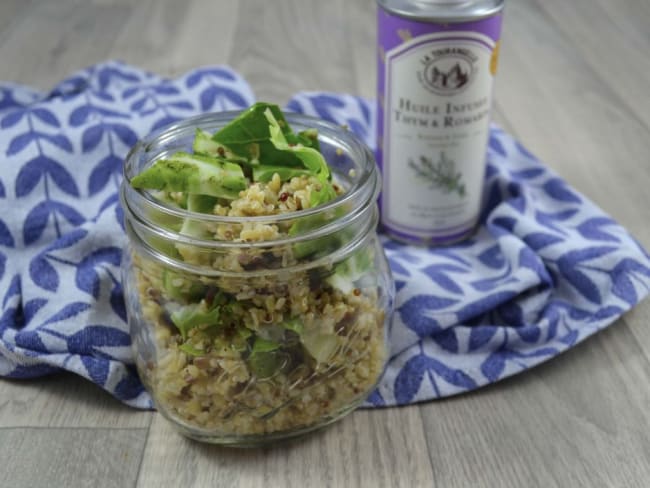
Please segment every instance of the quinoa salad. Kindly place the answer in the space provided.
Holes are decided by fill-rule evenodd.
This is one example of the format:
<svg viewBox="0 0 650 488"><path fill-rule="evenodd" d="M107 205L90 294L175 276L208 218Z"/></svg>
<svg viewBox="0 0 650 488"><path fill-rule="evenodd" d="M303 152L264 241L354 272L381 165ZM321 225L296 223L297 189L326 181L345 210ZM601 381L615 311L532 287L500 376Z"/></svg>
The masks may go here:
<svg viewBox="0 0 650 488"><path fill-rule="evenodd" d="M181 266L170 265L136 249L129 252L131 287L137 296L138 310L128 320L149 337L154 353L147 361L137 361L139 373L153 397L158 410L193 433L235 438L306 430L328 423L360 404L379 381L387 358L385 327L387 311L386 286L378 276L377 260L384 259L373 245L360 245L337 260L327 260L328 253L341 247L347 236L344 231L304 241L297 237L327 223L317 212L300 219L254 219L266 216L283 216L325 204L346 193L346 183L337 181L321 152L315 129L294 133L276 105L257 103L214 134L197 129L191 152L177 152L159 159L129 181L132 187L148 193L163 205L188 211L188 215L224 216L224 220L196 217L156 223L183 237L233 244L208 251L189 240L149 240L148 245L159 253L170 257ZM212 271L208 274L189 270L182 265ZM290 242L278 247L259 243Z"/></svg>

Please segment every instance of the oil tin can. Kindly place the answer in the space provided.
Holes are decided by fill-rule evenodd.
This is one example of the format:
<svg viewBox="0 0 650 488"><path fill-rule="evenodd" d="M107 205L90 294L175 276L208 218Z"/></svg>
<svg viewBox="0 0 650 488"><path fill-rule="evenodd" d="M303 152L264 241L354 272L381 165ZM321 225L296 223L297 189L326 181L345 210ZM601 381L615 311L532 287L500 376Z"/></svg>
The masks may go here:
<svg viewBox="0 0 650 488"><path fill-rule="evenodd" d="M394 238L411 243L430 245L444 245L463 240L473 233L480 216L492 101L493 83L497 66L504 0L378 0L378 141L377 160L383 175L382 193L380 198L381 220L384 231Z"/></svg>

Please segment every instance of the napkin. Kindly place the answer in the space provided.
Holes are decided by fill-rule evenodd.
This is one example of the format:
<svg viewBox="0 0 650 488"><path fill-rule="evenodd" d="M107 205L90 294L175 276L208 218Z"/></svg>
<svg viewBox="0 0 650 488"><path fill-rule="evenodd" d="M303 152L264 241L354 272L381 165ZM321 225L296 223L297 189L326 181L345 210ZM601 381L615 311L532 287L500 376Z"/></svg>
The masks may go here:
<svg viewBox="0 0 650 488"><path fill-rule="evenodd" d="M124 235L117 193L124 156L137 139L170 123L198 113L243 108L255 101L250 87L241 76L224 66L198 68L172 81L119 62L105 62L76 73L45 94L16 84L0 83L0 209L0 287L0 376L29 379L67 369L89 379L131 407L151 408L151 400L134 370L119 271ZM466 392L523 371L560 354L611 323L646 296L650 287L650 257L628 232L528 152L518 141L494 125L490 135L482 217L476 234L464 242L444 248L413 247L381 237L396 284L395 312L390 328L390 359L383 379L365 403L367 407L402 405ZM307 92L296 94L286 108L346 125L371 147L375 147L375 105L366 99L346 94Z"/></svg>

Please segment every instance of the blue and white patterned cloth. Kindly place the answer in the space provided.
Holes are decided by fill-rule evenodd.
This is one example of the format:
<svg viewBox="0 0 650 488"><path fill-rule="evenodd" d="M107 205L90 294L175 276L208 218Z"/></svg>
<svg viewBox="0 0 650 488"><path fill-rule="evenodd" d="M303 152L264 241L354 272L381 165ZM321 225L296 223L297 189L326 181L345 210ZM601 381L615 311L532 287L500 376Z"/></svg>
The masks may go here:
<svg viewBox="0 0 650 488"><path fill-rule="evenodd" d="M123 158L137 139L164 125L201 112L241 108L253 102L252 90L241 77L226 67L199 68L175 80L167 80L127 65L108 61L70 76L47 95L23 86L0 84L0 376L29 379L67 369L91 380L127 404L145 409L152 404L133 367L119 271L124 236L117 196ZM531 155L518 142L498 128L491 129L482 226L472 239L451 247L434 249L410 247L385 239L384 244L397 284L396 312L391 327L391 360L379 388L369 397L367 406L406 404L465 392L518 373L555 356L610 324L646 296L650 286L650 259L640 245L620 226ZM374 147L374 105L356 96L302 92L290 101L287 108L346 124L370 146Z"/></svg>

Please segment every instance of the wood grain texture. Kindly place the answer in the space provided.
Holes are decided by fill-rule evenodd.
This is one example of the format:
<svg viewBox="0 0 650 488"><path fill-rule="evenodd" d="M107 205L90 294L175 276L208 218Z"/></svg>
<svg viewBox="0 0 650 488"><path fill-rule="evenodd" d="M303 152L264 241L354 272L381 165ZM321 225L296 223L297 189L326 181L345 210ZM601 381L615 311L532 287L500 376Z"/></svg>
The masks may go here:
<svg viewBox="0 0 650 488"><path fill-rule="evenodd" d="M230 64L252 83L258 99L284 104L291 95L301 90L322 90L354 92L356 87L353 62L349 55L353 44L352 38L356 20L349 17L350 11L345 0L333 0L325 2L307 2L300 0L277 2L261 2L257 0L240 0L239 5L239 22L235 33L232 53L229 60ZM360 16L359 21L367 20Z"/></svg>
<svg viewBox="0 0 650 488"><path fill-rule="evenodd" d="M639 23L639 19L647 19L650 14L650 3L625 1L617 2L618 10L611 9L615 5L611 2L597 1L591 3L589 9L576 9L574 5L559 0L545 1L537 0L537 4L551 22L557 26L560 35L573 41L571 45L589 67L613 91L609 98L627 109L642 121L646 128L650 128L650 98L647 93L647 88L650 84L650 57L647 52L647 45L650 28L647 22L643 25ZM602 32L610 32L611 36L603 37Z"/></svg>
<svg viewBox="0 0 650 488"><path fill-rule="evenodd" d="M647 325L650 324L650 305L647 300L646 300L626 314L624 321L628 326L631 332L636 339L642 351L650 363L650 327Z"/></svg>
<svg viewBox="0 0 650 488"><path fill-rule="evenodd" d="M134 486L136 479L146 436L146 429L43 429L14 428L0 430L0 456L3 466L0 478L2 486L17 488L25 487L36 488L69 487L74 488L122 488Z"/></svg>
<svg viewBox="0 0 650 488"><path fill-rule="evenodd" d="M237 0L222 1L216 2L212 0L191 0L179 2L152 0L130 2L133 7L132 13L121 28L120 32L111 48L109 57L117 58L155 72L161 75L173 77L201 65L227 64L232 47L238 16Z"/></svg>
<svg viewBox="0 0 650 488"><path fill-rule="evenodd" d="M14 24L10 25L10 34L0 43L1 79L9 81L18 81L44 89L50 88L56 83L74 71L107 57L119 28L129 16L132 10L131 5L91 5L82 0L58 0L54 1L33 1L29 12L18 16Z"/></svg>
<svg viewBox="0 0 650 488"><path fill-rule="evenodd" d="M350 50L340 54L351 57L353 71L356 82L355 89L350 92L361 96L375 99L376 93L377 34L375 22L376 12L376 0L357 0L346 4L346 14L350 20L348 27L350 31L351 42ZM333 86L332 90L342 90Z"/></svg>
<svg viewBox="0 0 650 488"><path fill-rule="evenodd" d="M18 24L23 15L31 11L31 1L15 0L4 0L1 8L2 14L0 17L0 41L1 43L4 37L8 37L16 24Z"/></svg>
<svg viewBox="0 0 650 488"><path fill-rule="evenodd" d="M557 23L550 19L534 0L522 0L509 4L501 58L501 79L497 79L497 104L501 112L505 114L516 134L525 145L572 184L632 231L644 245L650 245L650 227L641 223L650 221L650 166L648 130L631 109L624 103L611 85L612 80L601 77L589 64L575 47L578 41L569 35L570 31L562 32ZM611 37L607 42L620 44L621 52L625 47L624 41ZM639 84L639 92L645 85Z"/></svg>
<svg viewBox="0 0 650 488"><path fill-rule="evenodd" d="M405 487L434 486L433 474L423 433L418 407L372 411L360 410L326 429L293 441L269 447L254 449L235 449L204 445L185 439L178 435L160 415L156 415L152 424L138 483L142 487L158 487L167 482L170 486L199 487L210 486L231 487L257 487L280 486L289 488L318 487Z"/></svg>
<svg viewBox="0 0 650 488"><path fill-rule="evenodd" d="M650 378L650 366L639 345L627 329L618 324L600 333L574 349L531 371L475 393L421 406L434 468L441 486L455 487L476 486L523 487L646 487L650 469L650 445L647 434L650 424L650 393L645 386Z"/></svg>
<svg viewBox="0 0 650 488"><path fill-rule="evenodd" d="M472 394L411 407L357 412L323 431L295 441L263 449L236 450L198 444L178 436L159 414L131 410L82 380L65 374L28 382L0 381L0 453L6 465L0 477L1 486L96 486L379 487L646 487L650 474L650 305L647 300L605 331L545 365ZM114 57L166 76L177 76L198 65L230 64L249 81L258 98L283 103L298 90L328 90L375 96L375 1L235 0L1 0L0 5L0 77L46 89L77 68ZM650 3L646 0L518 0L508 1L496 91L495 120L524 143L538 157L623 224L650 249L650 100L647 94L650 78Z"/></svg>
<svg viewBox="0 0 650 488"><path fill-rule="evenodd" d="M67 427L148 428L151 421L152 412L138 410L126 407L107 393L91 383L69 372L32 380L0 380L0 427Z"/></svg>

